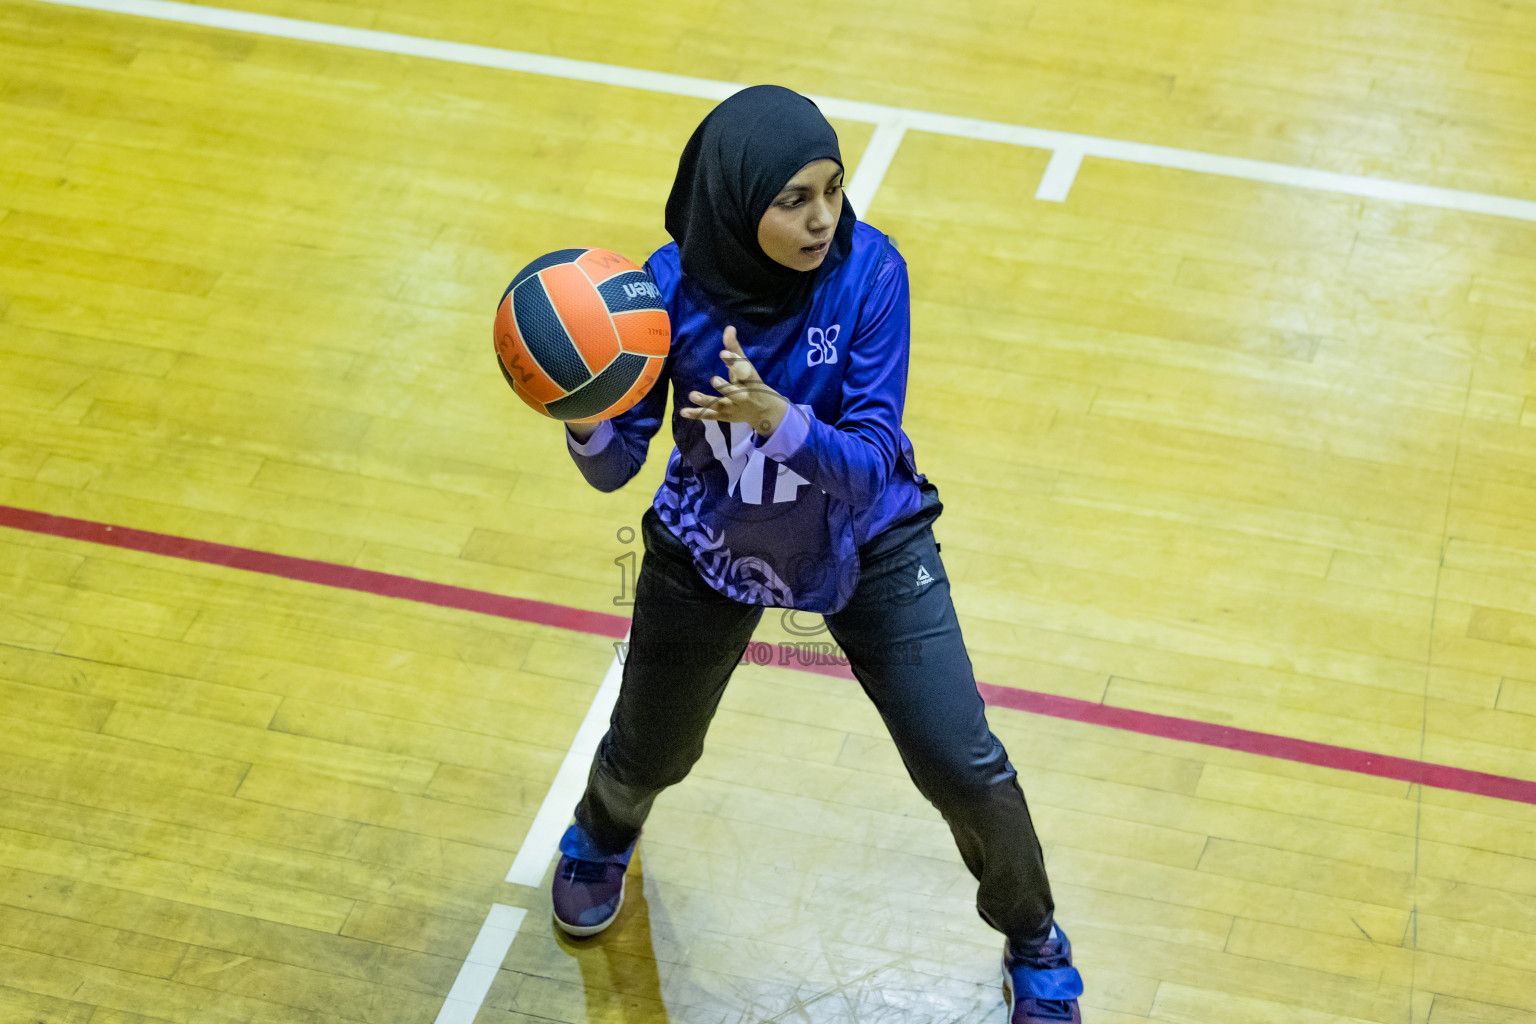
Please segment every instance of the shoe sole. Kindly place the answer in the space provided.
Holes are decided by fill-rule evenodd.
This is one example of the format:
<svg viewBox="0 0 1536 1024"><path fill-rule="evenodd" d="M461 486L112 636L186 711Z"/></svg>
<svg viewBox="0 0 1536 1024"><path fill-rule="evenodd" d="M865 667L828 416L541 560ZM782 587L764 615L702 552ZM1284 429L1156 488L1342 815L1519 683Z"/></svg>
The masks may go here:
<svg viewBox="0 0 1536 1024"><path fill-rule="evenodd" d="M606 919L594 925L584 926L570 924L559 918L557 914L551 913L558 927L569 935L580 938L590 937L603 931L609 927L617 917L622 909L627 888L627 876L621 883L621 890L618 903L613 913Z"/></svg>

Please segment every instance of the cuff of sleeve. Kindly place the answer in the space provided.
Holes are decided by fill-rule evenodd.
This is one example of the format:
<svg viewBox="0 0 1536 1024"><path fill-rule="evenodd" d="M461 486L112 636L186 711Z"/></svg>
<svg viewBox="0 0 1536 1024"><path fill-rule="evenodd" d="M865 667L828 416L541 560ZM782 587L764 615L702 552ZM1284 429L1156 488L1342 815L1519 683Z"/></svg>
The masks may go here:
<svg viewBox="0 0 1536 1024"><path fill-rule="evenodd" d="M570 449L578 455L589 456L597 454L608 444L615 432L610 420L603 420L598 425L593 433L585 443L577 441L572 433L566 427L565 432Z"/></svg>
<svg viewBox="0 0 1536 1024"><path fill-rule="evenodd" d="M809 432L809 420L803 410L792 406L786 410L784 418L767 440L758 445L758 449L766 457L780 463L793 454L804 444Z"/></svg>

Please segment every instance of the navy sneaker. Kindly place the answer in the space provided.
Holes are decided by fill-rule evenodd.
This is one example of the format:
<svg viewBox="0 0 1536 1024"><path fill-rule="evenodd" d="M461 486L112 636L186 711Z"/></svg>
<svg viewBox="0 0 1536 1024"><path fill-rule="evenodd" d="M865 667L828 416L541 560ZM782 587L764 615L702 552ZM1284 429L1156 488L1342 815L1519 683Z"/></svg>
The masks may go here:
<svg viewBox="0 0 1536 1024"><path fill-rule="evenodd" d="M562 930L575 937L589 937L606 929L616 918L623 903L626 871L639 837L624 852L609 855L601 852L589 834L578 824L571 824L558 844L562 855L557 866L552 888L554 919Z"/></svg>
<svg viewBox="0 0 1536 1024"><path fill-rule="evenodd" d="M1006 942L1003 964L1006 996L1010 1011L1010 1024L1082 1024L1077 1001L1083 990L1081 976L1072 964L1070 943L1064 932L1054 923L1049 939L1034 951L1017 956Z"/></svg>

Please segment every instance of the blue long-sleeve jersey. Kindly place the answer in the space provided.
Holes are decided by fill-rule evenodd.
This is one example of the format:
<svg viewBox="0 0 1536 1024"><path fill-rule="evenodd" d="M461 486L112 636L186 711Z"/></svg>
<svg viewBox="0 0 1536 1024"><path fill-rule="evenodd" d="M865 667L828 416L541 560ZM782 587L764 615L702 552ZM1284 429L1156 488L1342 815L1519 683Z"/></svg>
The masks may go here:
<svg viewBox="0 0 1536 1024"><path fill-rule="evenodd" d="M731 320L681 274L675 242L655 252L645 266L666 304L674 334L662 376L639 404L604 423L582 444L566 431L568 446L585 479L601 491L615 491L637 474L661 419L671 381L674 449L652 504L666 526L688 547L702 576L718 592L747 603L831 613L845 607L859 581L858 547L890 525L917 512L922 501L913 449L901 426L909 355L909 294L905 261L879 230L858 221L850 256L817 284L807 311L766 329ZM766 384L793 403L774 432L764 440L747 424L683 418L678 410L694 407L688 393L717 394L710 377L731 378L720 356L726 324L733 323L743 351Z"/></svg>

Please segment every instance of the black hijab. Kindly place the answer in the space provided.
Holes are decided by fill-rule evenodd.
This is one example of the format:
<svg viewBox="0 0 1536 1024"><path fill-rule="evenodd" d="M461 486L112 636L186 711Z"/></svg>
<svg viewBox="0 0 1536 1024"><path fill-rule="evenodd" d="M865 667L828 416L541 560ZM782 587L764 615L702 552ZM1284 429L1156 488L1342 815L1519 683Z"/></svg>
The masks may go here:
<svg viewBox="0 0 1536 1024"><path fill-rule="evenodd" d="M680 157L678 173L666 207L665 228L679 246L682 271L717 304L761 327L799 312L818 280L848 257L856 217L846 198L826 257L818 268L804 273L779 264L763 251L757 240L758 224L774 199L801 167L823 158L842 164L836 133L811 100L781 86L763 85L744 89L717 105L696 129Z"/></svg>

